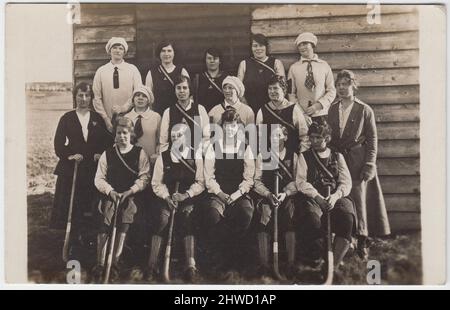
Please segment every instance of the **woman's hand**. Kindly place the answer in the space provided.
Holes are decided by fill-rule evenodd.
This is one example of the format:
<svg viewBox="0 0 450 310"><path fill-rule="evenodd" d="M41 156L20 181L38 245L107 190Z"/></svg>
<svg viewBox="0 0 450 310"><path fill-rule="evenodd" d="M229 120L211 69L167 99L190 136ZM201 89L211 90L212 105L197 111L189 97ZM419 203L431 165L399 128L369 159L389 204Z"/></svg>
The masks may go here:
<svg viewBox="0 0 450 310"><path fill-rule="evenodd" d="M112 199L114 203L119 203L121 198L121 194L117 193L116 191L112 190L109 194L110 198Z"/></svg>
<svg viewBox="0 0 450 310"><path fill-rule="evenodd" d="M360 176L361 180L365 181L369 181L375 177L376 173L376 167L375 165L371 165L365 164L363 168L362 169Z"/></svg>
<svg viewBox="0 0 450 310"><path fill-rule="evenodd" d="M129 190L128 190L120 194L121 195L121 199L120 203L124 202L126 199L132 195L133 195L133 191L131 189Z"/></svg>
<svg viewBox="0 0 450 310"><path fill-rule="evenodd" d="M102 154L94 154L94 161L98 161L100 159L101 155Z"/></svg>
<svg viewBox="0 0 450 310"><path fill-rule="evenodd" d="M332 207L328 201L323 198L319 195L317 195L314 199L315 201L319 206L323 212L329 211L333 208Z"/></svg>
<svg viewBox="0 0 450 310"><path fill-rule="evenodd" d="M328 202L331 206L331 208L327 211L331 211L334 208L335 204L340 197L339 196L337 193L332 193L334 194L331 194L327 200Z"/></svg>
<svg viewBox="0 0 450 310"><path fill-rule="evenodd" d="M226 194L223 192L219 192L217 195L220 200L225 204L228 204L228 201L230 196Z"/></svg>
<svg viewBox="0 0 450 310"><path fill-rule="evenodd" d="M83 160L83 156L80 154L75 154L70 156L69 155L68 160L74 160L79 163L80 162Z"/></svg>
<svg viewBox="0 0 450 310"><path fill-rule="evenodd" d="M176 202L182 202L190 197L189 196L187 193L174 193L172 196L172 200Z"/></svg>
<svg viewBox="0 0 450 310"><path fill-rule="evenodd" d="M172 210L176 210L178 206L177 205L172 199L169 195L168 197L165 198L165 200L168 205Z"/></svg>
<svg viewBox="0 0 450 310"><path fill-rule="evenodd" d="M229 200L228 204L232 204L233 203L242 196L240 191L239 190L235 192L230 195L228 200Z"/></svg>
<svg viewBox="0 0 450 310"><path fill-rule="evenodd" d="M284 199L285 200L287 196L288 195L284 192L280 193L279 193L277 198L280 204L283 203Z"/></svg>
<svg viewBox="0 0 450 310"><path fill-rule="evenodd" d="M268 201L269 201L272 206L276 206L280 203L279 202L277 198L274 194L270 193L266 196L266 197Z"/></svg>

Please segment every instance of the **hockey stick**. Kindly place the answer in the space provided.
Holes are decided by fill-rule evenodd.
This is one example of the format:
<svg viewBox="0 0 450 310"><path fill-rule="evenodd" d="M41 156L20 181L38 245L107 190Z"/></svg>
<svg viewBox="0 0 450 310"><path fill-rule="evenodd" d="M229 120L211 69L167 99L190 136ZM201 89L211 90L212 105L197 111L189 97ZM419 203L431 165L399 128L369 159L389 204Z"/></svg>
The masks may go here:
<svg viewBox="0 0 450 310"><path fill-rule="evenodd" d="M172 244L172 240L174 223L174 219L176 210L172 207L170 217L170 221L168 235L166 248L164 257L163 270L163 281L166 283L170 282L170 277L169 273L170 261ZM175 193L178 193L179 187L179 182L177 181L175 185Z"/></svg>
<svg viewBox="0 0 450 310"><path fill-rule="evenodd" d="M69 258L69 254L70 236L72 221L72 215L74 196L77 177L78 167L78 161L75 161L74 166L73 178L72 183L70 200L68 214L68 218L66 228L64 243L63 248L62 258L64 262L67 262Z"/></svg>

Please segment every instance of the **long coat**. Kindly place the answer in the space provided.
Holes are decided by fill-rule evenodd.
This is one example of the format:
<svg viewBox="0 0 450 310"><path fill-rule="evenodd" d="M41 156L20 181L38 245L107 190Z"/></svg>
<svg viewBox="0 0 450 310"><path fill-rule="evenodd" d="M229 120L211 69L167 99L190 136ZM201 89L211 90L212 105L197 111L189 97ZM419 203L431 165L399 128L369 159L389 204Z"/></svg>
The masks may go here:
<svg viewBox="0 0 450 310"><path fill-rule="evenodd" d="M84 140L81 125L79 121L75 109L66 113L60 118L54 139L54 144L55 152L59 160L56 166L54 173L58 176L56 184L53 208L50 223L50 227L55 228L64 228L67 220L67 215L71 191L74 168L74 160L68 160L69 156L76 154L82 154L83 160L78 164L77 180L75 190L73 212L74 222L78 221L82 212L87 212L90 204L95 194L94 179L97 163L94 159L94 154L101 154L113 141L111 136L107 130L103 119L98 113L91 111L88 126L88 134L87 141Z"/></svg>
<svg viewBox="0 0 450 310"><path fill-rule="evenodd" d="M350 195L355 203L358 221L357 226L357 234L365 236L381 236L390 234L390 228L384 198L377 173L370 181L362 181L361 176L361 172L365 164L370 164L375 166L377 153L377 132L375 118L373 110L359 99L355 98L354 103L342 135L340 137L339 120L339 101L336 102L329 108L328 121L332 129L332 133L331 146L343 153L352 177L352 190Z"/></svg>

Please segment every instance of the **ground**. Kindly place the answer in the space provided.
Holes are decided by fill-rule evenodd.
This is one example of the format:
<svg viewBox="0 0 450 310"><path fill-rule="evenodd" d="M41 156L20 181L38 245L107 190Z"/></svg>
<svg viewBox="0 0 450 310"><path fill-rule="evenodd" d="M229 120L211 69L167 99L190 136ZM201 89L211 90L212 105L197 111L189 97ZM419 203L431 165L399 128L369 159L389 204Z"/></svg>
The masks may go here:
<svg viewBox="0 0 450 310"><path fill-rule="evenodd" d="M28 147L27 151L28 215L28 271L30 282L43 283L66 283L66 267L61 258L64 235L64 231L50 230L48 225L53 198L55 179L53 172L57 159L53 150L53 136L60 116L72 107L70 93L42 93L34 96L28 96L27 109L27 131ZM381 268L381 284L420 284L422 280L421 243L421 232L396 233L387 239L374 239L370 249L371 253L370 259L379 260ZM335 284L367 284L367 264L361 261L354 255L349 254L335 279ZM225 283L229 284L274 284L281 283L267 277L252 279L244 275L237 275ZM317 271L302 266L296 284L317 284L319 280ZM132 271L121 279L121 283L141 283L138 273ZM215 279L203 278L200 283L219 283ZM182 283L175 267L174 283ZM82 282L86 281L86 276L83 270L82 275ZM293 282L280 282L287 285Z"/></svg>

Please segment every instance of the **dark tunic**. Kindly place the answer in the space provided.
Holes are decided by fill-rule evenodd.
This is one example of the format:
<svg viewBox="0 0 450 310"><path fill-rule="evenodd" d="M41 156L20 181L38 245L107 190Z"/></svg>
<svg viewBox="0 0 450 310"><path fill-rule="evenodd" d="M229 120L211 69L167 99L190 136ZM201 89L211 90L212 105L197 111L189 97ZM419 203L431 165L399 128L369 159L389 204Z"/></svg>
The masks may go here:
<svg viewBox="0 0 450 310"><path fill-rule="evenodd" d="M272 71L258 63L254 60L250 58L245 60L246 64L246 68L243 83L245 87L245 93L244 95L249 105L254 111L255 115L263 105L270 101L268 94L268 86L270 78L274 75L275 69L275 58L269 56L265 63L268 66L274 70Z"/></svg>
<svg viewBox="0 0 450 310"><path fill-rule="evenodd" d="M207 72L203 72L197 75L196 78L197 83L195 101L199 104L205 107L205 108L208 113L212 108L218 104L222 103L224 101L224 97L223 93L216 88L207 77L207 76L222 90L222 83L226 76L226 74L222 73L215 77L210 77Z"/></svg>
<svg viewBox="0 0 450 310"><path fill-rule="evenodd" d="M193 102L191 108L185 112L188 116L197 122L198 126L188 118L184 116L182 112L174 105L170 108L169 113L169 138L173 127L178 124L182 123L182 120L185 119L190 130L191 140L190 146L192 146L195 150L201 141L203 136L203 132L202 128L198 125L200 125L200 116L198 103ZM196 130L199 138L195 146L195 135ZM171 147L171 141L169 144L169 151Z"/></svg>
<svg viewBox="0 0 450 310"><path fill-rule="evenodd" d="M238 190L240 184L243 180L244 166L244 161L245 145L243 142L238 152L234 154L230 154L224 153L220 147L215 148L216 155L215 164L215 175L217 183L220 185L222 191L227 194L231 194Z"/></svg>
<svg viewBox="0 0 450 310"><path fill-rule="evenodd" d="M299 140L298 129L293 126L293 112L295 105L293 104L281 110L276 110L272 109L265 103L261 109L263 117L263 123L268 125L267 128L267 146L270 147L271 129L271 124L278 124L283 126L287 128L288 132L288 138L286 142L286 146L289 151L297 151L299 148ZM275 117L268 109L270 109L280 117L285 122L292 125L292 127L288 126Z"/></svg>
<svg viewBox="0 0 450 310"><path fill-rule="evenodd" d="M172 106L177 100L175 93L174 85L170 82L161 70L159 65L151 69L150 68L152 78L153 86L153 90L155 101L153 106L153 110L161 115L162 115L166 108ZM183 68L180 66L176 66L174 70L170 73L168 73L169 77L174 81L177 76L180 76Z"/></svg>
<svg viewBox="0 0 450 310"><path fill-rule="evenodd" d="M186 192L195 181L195 174L186 167L186 165L180 162L177 163L172 160L170 150L166 150L161 154L164 168L164 175L163 180L169 191L169 193L173 193L175 190L175 183L180 181L179 190L180 193ZM185 161L196 171L195 159L186 159ZM194 158L193 154L191 154L191 158Z"/></svg>
<svg viewBox="0 0 450 310"><path fill-rule="evenodd" d="M330 194L335 193L337 186L337 182L339 175L337 155L337 152L331 151L329 158L320 158L320 160L328 170L334 176L331 178L320 169L317 164L313 154L313 150L310 149L302 153L308 168L307 171L307 182L311 184L322 196L327 197L326 188L328 186L330 186Z"/></svg>
<svg viewBox="0 0 450 310"><path fill-rule="evenodd" d="M138 175L129 170L123 163L118 156L115 148L113 147L106 150L107 168L106 181L113 187L116 192L120 193L128 191L138 177ZM134 216L138 210L137 209L139 205L142 205L144 192L140 192L133 196L133 199L130 199L122 205L121 212L121 219L122 223L130 224L134 222ZM134 145L131 150L125 154L121 154L122 158L130 168L137 172L139 171L139 159L142 148ZM108 198L105 202L104 208L105 224L110 225L113 214L113 210L111 201Z"/></svg>
<svg viewBox="0 0 450 310"><path fill-rule="evenodd" d="M84 140L81 125L79 121L75 110L63 114L58 124L54 139L54 144L55 152L59 159L54 172L57 177L53 207L50 222L50 228L63 229L66 225L70 199L74 168L74 160L68 160L69 156L76 154L82 154L83 160L78 164L77 179L75 189L72 219L74 224L74 228L81 219L84 213L92 211L95 196L97 192L94 185L94 178L98 162L94 161L94 154L101 154L107 147L113 143L112 137L107 130L104 122L100 115L95 112L91 111L88 126L88 136L87 141Z"/></svg>
<svg viewBox="0 0 450 310"><path fill-rule="evenodd" d="M275 173L279 173L280 176L279 181L279 185L278 187L280 191L292 181L292 177L295 177L294 170L294 151L286 149L286 153L285 157L281 162L287 169L291 174L291 178L284 169L280 167L274 170L264 170L262 174L262 180L265 186L273 193L275 192L274 183L275 177ZM270 162L270 158L267 159L262 162Z"/></svg>

